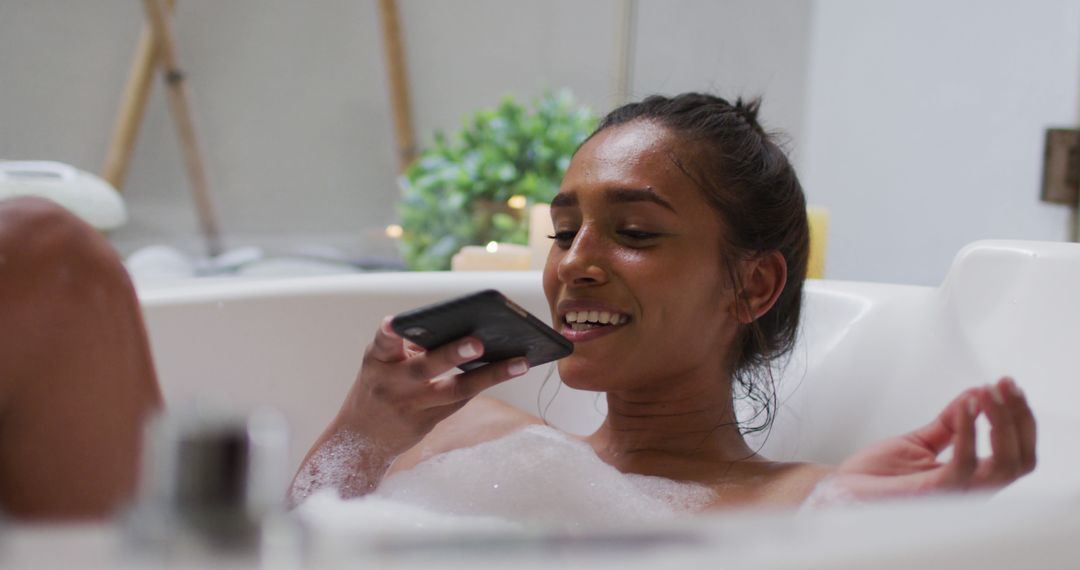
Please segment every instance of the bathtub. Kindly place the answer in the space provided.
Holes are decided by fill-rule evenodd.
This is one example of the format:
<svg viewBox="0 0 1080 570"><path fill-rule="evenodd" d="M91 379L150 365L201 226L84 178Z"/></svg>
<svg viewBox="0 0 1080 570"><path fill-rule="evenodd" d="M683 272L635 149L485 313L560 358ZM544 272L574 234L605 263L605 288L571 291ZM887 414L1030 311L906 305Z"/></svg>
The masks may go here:
<svg viewBox="0 0 1080 570"><path fill-rule="evenodd" d="M926 424L961 389L1009 374L1025 389L1039 422L1039 464L1035 472L994 497L937 498L800 516L789 513L722 514L685 523L708 538L708 549L676 549L629 559L587 558L580 567L655 568L656 564L693 566L722 559L736 567L907 568L929 567L1034 568L1078 567L1080 527L1080 421L1076 331L1080 321L1080 244L983 240L960 250L944 282L937 287L823 280L807 282L801 337L780 378L781 405L771 432L756 441L771 459L835 462L870 442ZM499 273L394 273L269 280L220 280L140 288L139 293L167 406L205 399L242 412L270 405L284 415L291 429L290 468L296 468L307 449L338 408L357 371L364 348L383 316L481 288L497 288L543 319L548 315L537 272ZM550 423L576 433L587 433L602 420L603 402L594 394L558 386L554 367L541 367L490 391L491 395L546 417ZM25 530L24 551L52 551L53 542ZM462 562L467 567L505 567L505 559ZM532 557L518 566L552 567L550 559ZM576 559L557 558L560 567L577 567Z"/></svg>
<svg viewBox="0 0 1080 570"><path fill-rule="evenodd" d="M1050 500L1071 495L1080 512L1080 448L1073 439L1080 433L1080 383L1076 379L1080 313L1080 244L982 240L959 251L944 282L939 287L819 280L807 282L801 336L780 380L781 405L771 432L755 441L769 458L831 463L880 438L910 430L929 421L962 389L1010 374L1023 386L1040 424L1039 464L1035 472L1000 494L996 501ZM139 291L166 402L175 403L194 398L207 398L243 409L270 405L284 413L292 430L292 468L338 408L357 371L363 350L383 316L474 290L495 287L546 321L548 312L537 272L497 273L388 273L261 281L223 281ZM594 394L558 386L554 365L531 370L528 375L490 390L491 395L543 416L552 424L575 433L587 433L602 421L603 401Z"/></svg>
<svg viewBox="0 0 1080 570"><path fill-rule="evenodd" d="M1080 472L1070 429L1080 426L1080 382L1075 380L1080 319L1080 245L1042 242L982 241L961 250L940 287L814 280L806 284L805 312L799 341L779 380L782 404L762 451L775 459L835 462L870 442L926 423L963 388L1012 374L1026 391L1040 423L1040 466L1020 485L1035 488ZM293 467L336 411L359 368L362 352L383 316L478 289L494 287L547 321L548 311L537 272L436 272L428 273L382 273L291 279L198 281L139 290L165 401L171 404L205 398L241 410L270 405L282 412L291 426ZM490 394L536 414L544 410L548 422L575 433L586 433L601 422L603 402L593 394L560 387L554 365L547 365L491 390Z"/></svg>

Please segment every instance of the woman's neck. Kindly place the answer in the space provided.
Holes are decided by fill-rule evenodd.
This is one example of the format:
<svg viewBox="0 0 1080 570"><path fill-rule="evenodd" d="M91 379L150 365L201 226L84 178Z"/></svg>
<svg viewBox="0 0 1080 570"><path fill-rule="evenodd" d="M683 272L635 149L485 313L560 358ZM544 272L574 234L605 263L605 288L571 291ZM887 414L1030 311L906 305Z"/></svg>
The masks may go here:
<svg viewBox="0 0 1080 570"><path fill-rule="evenodd" d="M688 479L684 471L697 471L704 466L728 466L734 462L757 458L756 454L746 443L738 427L728 383L714 379L707 382L693 382L677 388L667 381L660 390L608 392L608 416L598 430L586 439L601 458L621 471Z"/></svg>

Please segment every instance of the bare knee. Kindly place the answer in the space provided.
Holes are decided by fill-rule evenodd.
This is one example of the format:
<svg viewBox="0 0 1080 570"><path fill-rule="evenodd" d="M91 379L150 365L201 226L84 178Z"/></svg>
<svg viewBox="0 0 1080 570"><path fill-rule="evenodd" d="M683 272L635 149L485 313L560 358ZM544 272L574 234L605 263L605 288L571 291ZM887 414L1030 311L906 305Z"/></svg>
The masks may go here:
<svg viewBox="0 0 1080 570"><path fill-rule="evenodd" d="M131 497L136 480L140 428L147 414L161 405L137 298L117 255L102 235L63 208L47 200L24 198L0 201L0 323L0 449L0 508L16 515L28 517L64 517L106 514Z"/></svg>
<svg viewBox="0 0 1080 570"><path fill-rule="evenodd" d="M0 201L0 318L6 325L0 336L0 357L9 361L32 361L66 339L74 342L75 332L96 323L124 318L138 319L138 307L133 287L115 251L101 234L65 209L49 200L33 198L17 198Z"/></svg>
<svg viewBox="0 0 1080 570"><path fill-rule="evenodd" d="M121 262L109 243L100 233L63 207L49 200L35 197L17 197L0 201L0 287L7 289L9 294L16 293L13 289L29 286L36 290L58 287L81 287L98 282L124 283L126 279Z"/></svg>
<svg viewBox="0 0 1080 570"><path fill-rule="evenodd" d="M48 199L30 196L19 196L11 198L0 200L0 236L14 235L34 231L40 231L50 228L67 228L72 229L84 227L92 231L90 227L64 207Z"/></svg>

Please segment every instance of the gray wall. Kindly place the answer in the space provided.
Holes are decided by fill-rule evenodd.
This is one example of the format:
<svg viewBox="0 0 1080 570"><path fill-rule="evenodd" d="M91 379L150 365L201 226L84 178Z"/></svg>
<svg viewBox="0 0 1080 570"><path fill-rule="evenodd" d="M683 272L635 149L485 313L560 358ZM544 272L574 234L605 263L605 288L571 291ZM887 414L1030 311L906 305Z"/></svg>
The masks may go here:
<svg viewBox="0 0 1080 570"><path fill-rule="evenodd" d="M1041 0L1037 2L898 0L638 0L629 90L633 96L705 89L727 96L764 94L765 125L786 131L811 202L830 208L832 222L826 275L836 278L936 284L961 245L981 238L1065 239L1068 208L1038 202L1042 129L1076 124L1080 69L1080 0ZM396 166L378 16L374 0L179 0L175 27L209 164L211 181L229 245L257 244L279 249L314 243L335 245L355 254L395 254L382 229L394 220ZM507 92L529 100L548 88L566 87L601 113L620 100L619 61L624 0L399 0L417 135L425 143L436 129L454 129L466 113L495 104ZM98 172L143 16L135 0L0 0L0 158L55 159ZM171 120L159 85L153 92L125 192L134 219L111 238L124 251L149 243L169 242L197 250L196 224Z"/></svg>
<svg viewBox="0 0 1080 570"><path fill-rule="evenodd" d="M810 201L829 208L832 219L826 273L831 278L926 284L940 283L957 251L968 242L990 238L1066 240L1069 208L1039 202L1044 131L1052 125L1076 128L1080 69L1080 2L1073 0L946 2L935 0L820 0L815 11L802 176Z"/></svg>
<svg viewBox="0 0 1080 570"><path fill-rule="evenodd" d="M229 245L258 244L281 248L287 244L328 243L355 253L394 254L393 244L381 232L394 218L396 166L378 16L374 0L299 2L284 0L179 0L174 26L209 167L211 184ZM417 136L429 142L434 129L454 129L472 109L494 105L506 92L531 99L547 88L570 87L580 100L602 113L616 103L622 0L517 0L402 0L400 6ZM0 158L59 160L99 172L141 23L140 4L132 0L1 0L0 15ZM801 129L810 3L783 0L714 2L644 0L639 3L631 90L634 95L707 88L726 94L769 92L764 114L769 123L797 134ZM133 220L111 236L123 251L151 242L169 242L197 249L195 217L168 108L159 84L152 94L125 189ZM759 32L772 38L766 50L756 41Z"/></svg>
<svg viewBox="0 0 1080 570"><path fill-rule="evenodd" d="M245 236L282 233L361 235L372 226L387 223L394 170L379 31L373 2L321 1L314 11L297 2L228 2L179 0L174 24L181 60L189 76L193 107L222 224L228 234ZM125 0L87 2L20 0L0 8L0 35L3 75L15 79L4 86L0 108L0 155L9 158L46 158L62 160L88 170L99 171L142 20L141 3ZM160 84L152 94L125 188L133 222L113 235L118 244L133 245L157 240L190 243L196 225L175 133Z"/></svg>
<svg viewBox="0 0 1080 570"><path fill-rule="evenodd" d="M634 97L641 97L655 92L672 93L693 90L706 90L729 98L762 96L761 118L768 128L783 131L790 139L789 146L795 160L799 160L805 109L811 21L813 2L799 0L729 0L721 2L694 0L645 0L639 6L637 46L634 56Z"/></svg>

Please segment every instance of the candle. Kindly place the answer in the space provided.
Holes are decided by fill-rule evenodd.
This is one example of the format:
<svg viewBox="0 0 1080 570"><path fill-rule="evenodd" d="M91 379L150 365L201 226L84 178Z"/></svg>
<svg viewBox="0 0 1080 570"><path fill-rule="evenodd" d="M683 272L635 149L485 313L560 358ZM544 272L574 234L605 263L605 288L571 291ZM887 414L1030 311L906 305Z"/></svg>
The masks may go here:
<svg viewBox="0 0 1080 570"><path fill-rule="evenodd" d="M530 269L543 269L552 241L547 237L555 232L550 215L550 206L546 204L534 204L530 210L529 225L529 248L531 252Z"/></svg>
<svg viewBox="0 0 1080 570"><path fill-rule="evenodd" d="M829 215L826 207L807 207L810 239L810 248L807 269L807 278L816 279L823 279L825 272L825 261L826 257Z"/></svg>
<svg viewBox="0 0 1080 570"><path fill-rule="evenodd" d="M504 243L490 242L485 246L466 246L453 256L451 262L451 270L456 271L489 271L512 270L528 270L530 266L530 248L521 245Z"/></svg>

